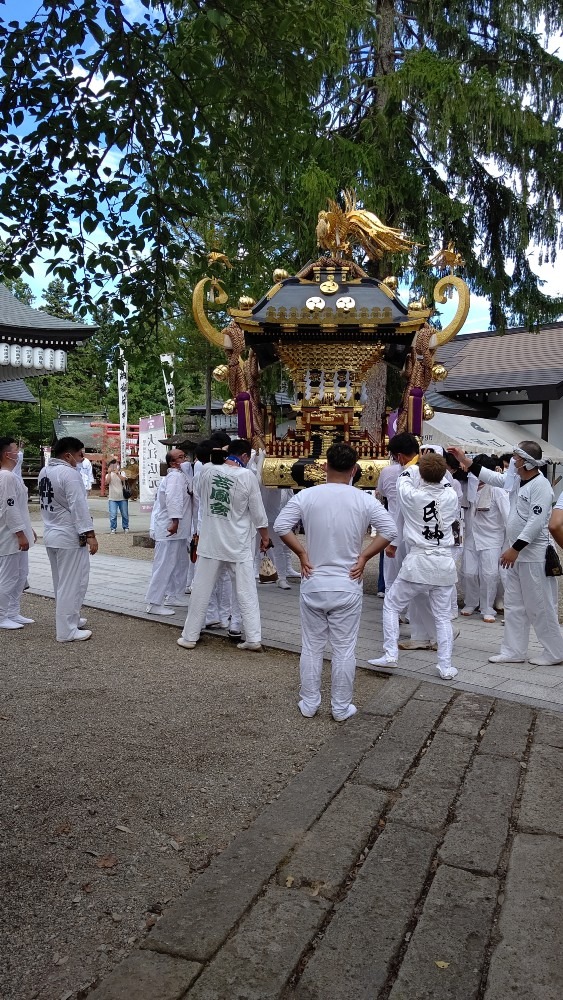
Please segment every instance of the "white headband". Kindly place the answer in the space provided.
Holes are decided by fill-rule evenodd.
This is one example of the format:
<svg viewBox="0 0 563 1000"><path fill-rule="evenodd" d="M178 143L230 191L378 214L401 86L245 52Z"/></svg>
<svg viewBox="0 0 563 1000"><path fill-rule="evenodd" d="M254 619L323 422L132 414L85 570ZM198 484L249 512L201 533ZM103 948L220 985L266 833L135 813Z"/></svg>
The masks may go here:
<svg viewBox="0 0 563 1000"><path fill-rule="evenodd" d="M535 459L522 449L516 446L513 450L514 453L525 460L524 464L526 469L530 471L535 468L540 468L548 463L546 459Z"/></svg>

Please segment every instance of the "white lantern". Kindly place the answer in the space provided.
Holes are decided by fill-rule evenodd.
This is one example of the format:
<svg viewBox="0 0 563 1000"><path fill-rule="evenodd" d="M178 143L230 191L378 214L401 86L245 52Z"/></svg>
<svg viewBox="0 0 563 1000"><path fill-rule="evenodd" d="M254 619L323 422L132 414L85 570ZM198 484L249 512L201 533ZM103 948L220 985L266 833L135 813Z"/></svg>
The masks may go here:
<svg viewBox="0 0 563 1000"><path fill-rule="evenodd" d="M62 350L56 350L55 353L55 361L54 363L55 371L60 372L66 371L66 367L67 357L66 352Z"/></svg>
<svg viewBox="0 0 563 1000"><path fill-rule="evenodd" d="M46 371L53 371L55 362L55 352L53 348L48 348L44 350L44 367Z"/></svg>
<svg viewBox="0 0 563 1000"><path fill-rule="evenodd" d="M10 348L8 344L2 343L0 346L0 365L10 365Z"/></svg>
<svg viewBox="0 0 563 1000"><path fill-rule="evenodd" d="M44 365L44 352L42 348L33 348L33 364L34 368L39 369L43 369Z"/></svg>
<svg viewBox="0 0 563 1000"><path fill-rule="evenodd" d="M21 367L28 369L33 367L33 348L30 346L24 346L22 348Z"/></svg>
<svg viewBox="0 0 563 1000"><path fill-rule="evenodd" d="M21 346L13 343L10 347L10 363L12 367L21 367L21 356L22 350Z"/></svg>

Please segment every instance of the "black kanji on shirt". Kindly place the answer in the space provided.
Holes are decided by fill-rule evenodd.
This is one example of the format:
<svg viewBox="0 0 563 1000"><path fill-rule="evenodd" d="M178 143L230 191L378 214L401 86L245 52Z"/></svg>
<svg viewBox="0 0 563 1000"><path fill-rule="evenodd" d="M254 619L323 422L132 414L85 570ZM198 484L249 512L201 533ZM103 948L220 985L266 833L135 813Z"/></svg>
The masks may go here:
<svg viewBox="0 0 563 1000"><path fill-rule="evenodd" d="M54 493L51 481L46 475L41 481L39 489L40 497L40 503L41 509L47 509L54 510L52 505L54 498Z"/></svg>

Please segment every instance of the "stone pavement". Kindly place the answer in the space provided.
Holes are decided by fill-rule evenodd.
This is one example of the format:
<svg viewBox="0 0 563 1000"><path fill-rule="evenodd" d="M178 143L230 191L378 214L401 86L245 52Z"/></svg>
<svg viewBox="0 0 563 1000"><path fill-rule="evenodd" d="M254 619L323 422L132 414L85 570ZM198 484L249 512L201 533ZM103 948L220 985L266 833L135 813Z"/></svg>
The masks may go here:
<svg viewBox="0 0 563 1000"><path fill-rule="evenodd" d="M406 677L395 676L355 718L342 725L291 784L215 860L161 918L139 949L130 956L91 994L97 1000L441 1000L562 1000L563 968L559 936L563 918L561 886L563 879L563 716Z"/></svg>
<svg viewBox="0 0 563 1000"><path fill-rule="evenodd" d="M501 624L485 625L477 615L469 619L459 618L455 623L462 632L454 647L454 662L460 672L452 685L457 689L520 701L535 707L563 711L563 666L534 667L527 662L520 664L490 664L487 657L499 651L503 629ZM155 621L155 617L147 615L145 597L151 571L151 561L98 554L91 561L90 581L85 605ZM266 645L298 653L300 649L299 582L294 580L291 590L285 592L273 585L258 586L263 630L263 640ZM365 594L357 653L358 665L365 664L369 658L382 654L382 601L374 596ZM400 652L400 667L393 673L441 683L435 670L436 656L432 651L419 650ZM37 545L30 551L30 573L31 593L53 597L52 580L46 552L42 545ZM183 627L187 609L177 608L174 616L157 620L174 628ZM540 648L534 639L530 645L530 656L538 652ZM100 519L102 531L107 529L107 520Z"/></svg>

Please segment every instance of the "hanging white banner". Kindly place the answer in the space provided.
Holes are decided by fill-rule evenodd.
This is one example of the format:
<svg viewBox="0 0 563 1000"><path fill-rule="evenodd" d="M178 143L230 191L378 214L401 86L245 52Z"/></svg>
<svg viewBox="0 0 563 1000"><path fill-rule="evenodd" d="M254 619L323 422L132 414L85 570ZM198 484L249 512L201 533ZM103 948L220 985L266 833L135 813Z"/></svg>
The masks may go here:
<svg viewBox="0 0 563 1000"><path fill-rule="evenodd" d="M165 461L167 447L160 442L159 438L165 437L165 422L164 413L147 417L141 417L139 423L139 498L141 511L151 511L161 479L160 467Z"/></svg>
<svg viewBox="0 0 563 1000"><path fill-rule="evenodd" d="M175 388L173 383L174 367L174 355L170 354L162 354L160 358L162 369L166 396L170 414L172 418L173 426L172 434L176 434L176 411Z"/></svg>
<svg viewBox="0 0 563 1000"><path fill-rule="evenodd" d="M127 431L128 409L128 363L124 356L123 350L120 347L120 358L117 376L118 388L119 415L120 435L120 459L121 467L124 469L127 463Z"/></svg>

